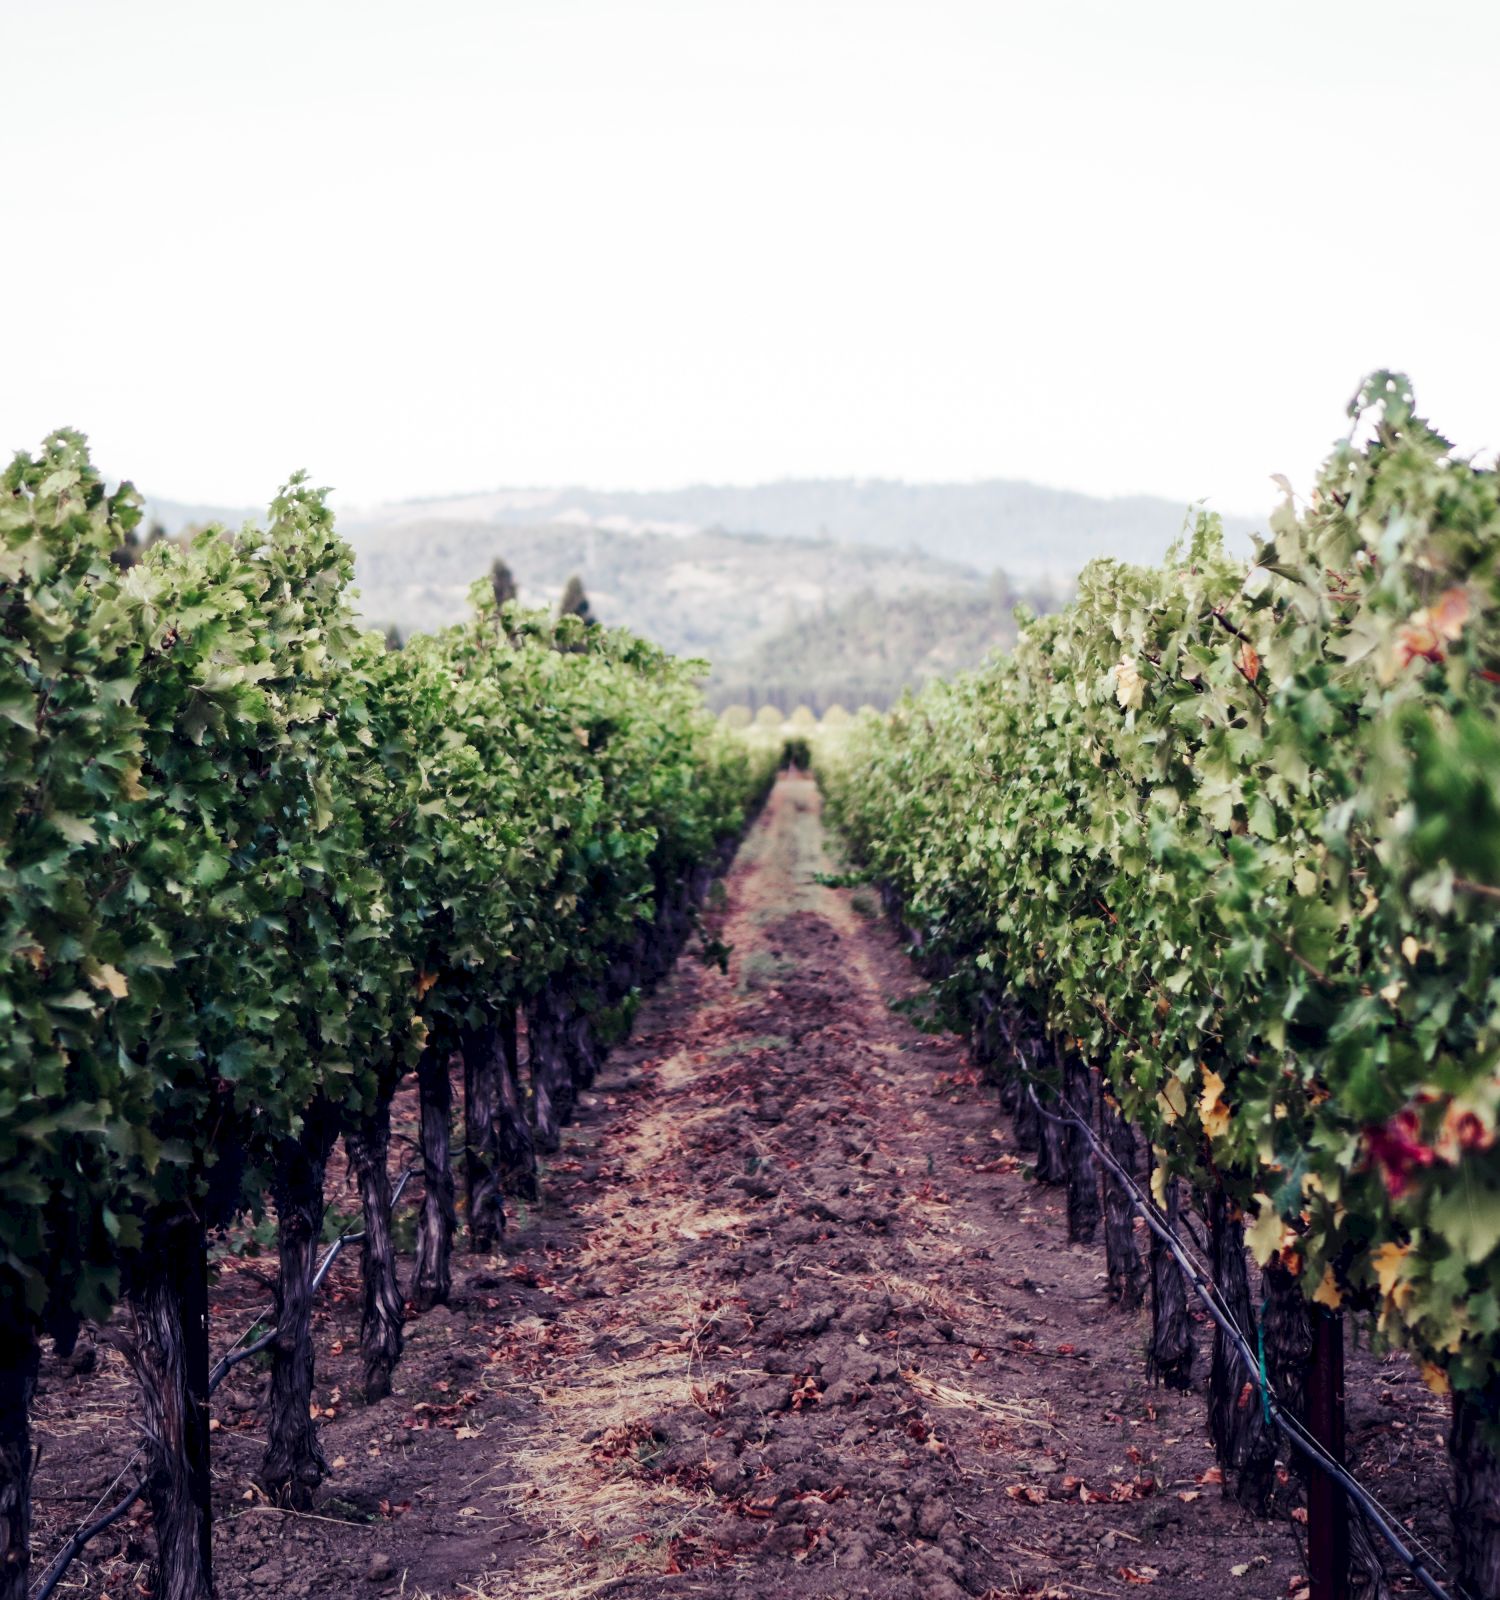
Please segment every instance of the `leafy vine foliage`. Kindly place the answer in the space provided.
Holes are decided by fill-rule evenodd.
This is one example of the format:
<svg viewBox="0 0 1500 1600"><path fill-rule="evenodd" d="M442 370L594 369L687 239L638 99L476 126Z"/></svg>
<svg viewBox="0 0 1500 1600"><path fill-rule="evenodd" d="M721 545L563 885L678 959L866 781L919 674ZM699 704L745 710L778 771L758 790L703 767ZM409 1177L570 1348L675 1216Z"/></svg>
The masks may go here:
<svg viewBox="0 0 1500 1600"><path fill-rule="evenodd" d="M1252 564L1227 556L1214 517L1202 514L1159 569L1093 562L1065 612L1029 622L1012 654L863 722L823 776L835 815L859 864L889 887L921 941L950 1020L974 1028L996 1003L1020 1008L1100 1068L1112 1096L1152 1143L1158 1198L1174 1176L1228 1203L1260 1265L1292 1276L1312 1303L1365 1315L1382 1337L1413 1350L1433 1387L1454 1390L1461 1434L1478 1450L1465 1418L1495 1424L1500 1346L1500 962L1500 490L1495 473L1464 459L1417 414L1407 380L1380 372L1350 402L1351 427L1300 513L1289 492Z"/></svg>
<svg viewBox="0 0 1500 1600"><path fill-rule="evenodd" d="M306 1301L284 1280L322 1221L321 1166L341 1129L357 1148L379 1148L395 1083L419 1057L508 1022L544 995L566 995L590 1050L620 1036L659 949L664 916L675 932L773 774L702 711L691 664L619 631L523 612L480 579L471 622L394 650L359 626L351 605L352 560L320 492L295 476L272 503L266 528L151 543L126 567L110 555L136 539L141 509L129 484L110 493L76 433L59 431L0 477L0 1329L0 1594L25 1593L29 1452L24 1416L39 1335L70 1344L83 1318L102 1323L129 1296L148 1385L174 1366L152 1343L186 1234L201 1279L203 1233L276 1200L282 1240L283 1312ZM284 1439L283 1477L316 1477L316 1443ZM163 1565L206 1587L189 1558L162 1550Z"/></svg>

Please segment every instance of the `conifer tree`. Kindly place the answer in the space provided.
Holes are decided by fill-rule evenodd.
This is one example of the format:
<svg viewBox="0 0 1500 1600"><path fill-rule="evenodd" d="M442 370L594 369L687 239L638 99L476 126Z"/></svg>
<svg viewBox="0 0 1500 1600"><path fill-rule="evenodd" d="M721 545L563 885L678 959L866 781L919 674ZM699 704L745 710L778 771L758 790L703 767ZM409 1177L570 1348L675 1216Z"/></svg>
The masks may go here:
<svg viewBox="0 0 1500 1600"><path fill-rule="evenodd" d="M503 558L495 557L490 570L490 579L496 607L499 607L518 598L518 586L511 570Z"/></svg>
<svg viewBox="0 0 1500 1600"><path fill-rule="evenodd" d="M593 624L596 620L592 614L589 602L578 574L574 574L567 580L559 604L559 616L575 615L588 624Z"/></svg>

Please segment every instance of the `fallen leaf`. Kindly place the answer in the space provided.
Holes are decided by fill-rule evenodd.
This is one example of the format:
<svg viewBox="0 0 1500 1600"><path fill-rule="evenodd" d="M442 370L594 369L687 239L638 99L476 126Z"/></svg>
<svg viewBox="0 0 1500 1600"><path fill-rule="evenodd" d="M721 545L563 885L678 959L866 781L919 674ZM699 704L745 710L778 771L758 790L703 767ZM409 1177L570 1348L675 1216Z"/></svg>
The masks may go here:
<svg viewBox="0 0 1500 1600"><path fill-rule="evenodd" d="M1184 1503L1191 1503L1201 1498L1201 1490L1192 1490L1178 1491L1177 1498Z"/></svg>

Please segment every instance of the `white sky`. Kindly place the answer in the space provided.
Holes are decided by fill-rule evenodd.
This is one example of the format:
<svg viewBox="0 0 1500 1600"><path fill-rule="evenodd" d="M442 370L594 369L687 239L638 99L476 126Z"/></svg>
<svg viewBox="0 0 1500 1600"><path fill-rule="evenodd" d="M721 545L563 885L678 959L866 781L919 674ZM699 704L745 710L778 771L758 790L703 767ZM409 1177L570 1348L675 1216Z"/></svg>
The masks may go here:
<svg viewBox="0 0 1500 1600"><path fill-rule="evenodd" d="M1305 482L1342 423L1342 405L1368 368L1405 366L1425 408L1466 450L1496 445L1500 3L1295 0L790 0L426 0L422 1L0 0L1 303L0 452L31 445L62 422L89 431L102 467L176 498L257 503L298 464L354 502L530 482L637 487L849 473L938 480L1010 475L1102 493L1149 491L1255 511L1270 503L1274 470Z"/></svg>

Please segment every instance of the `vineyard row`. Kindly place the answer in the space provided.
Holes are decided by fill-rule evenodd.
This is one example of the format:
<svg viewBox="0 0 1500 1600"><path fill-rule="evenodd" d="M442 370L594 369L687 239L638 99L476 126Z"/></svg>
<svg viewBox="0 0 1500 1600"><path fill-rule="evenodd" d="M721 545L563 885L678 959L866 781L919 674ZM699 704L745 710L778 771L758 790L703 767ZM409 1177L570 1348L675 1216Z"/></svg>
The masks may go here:
<svg viewBox="0 0 1500 1600"><path fill-rule="evenodd" d="M1215 517L1202 514L1160 568L1094 562L1064 612L1028 622L1013 653L858 724L823 754L821 780L859 873L880 884L931 978L937 1018L968 1033L1001 1080L1018 1063L1087 1115L1127 1172L1145 1150L1155 1202L1173 1228L1188 1204L1205 1218L1218 1294L1250 1337L1264 1336L1268 1374L1285 1409L1297 1416L1317 1319L1349 1313L1379 1340L1411 1349L1432 1388L1452 1394L1456 1567L1472 1596L1500 1597L1500 977L1500 484L1419 418L1406 380L1382 372L1350 404L1351 426L1304 505L1288 496L1250 561L1226 553ZM1124 1198L1105 1176L1103 1222L1112 1297L1138 1305L1153 1284L1152 1370L1167 1383L1188 1384L1195 1352L1179 1274L1139 1259ZM1220 1334L1210 1377L1211 1432L1247 1503L1264 1507L1274 1488L1274 1437L1258 1407L1236 1403L1241 1377ZM1020 1136L1044 1178L1068 1183L1073 1236L1091 1238L1101 1222L1097 1183L1081 1147L1008 1078ZM1253 1297L1246 1246L1262 1278Z"/></svg>
<svg viewBox="0 0 1500 1600"><path fill-rule="evenodd" d="M43 1337L68 1351L83 1321L114 1322L140 1385L160 1597L199 1600L211 1592L206 1241L241 1218L275 1210L280 1268L262 1483L283 1504L307 1506L325 1469L311 1412L313 1284L326 1166L341 1136L364 1205L362 1348L366 1399L387 1394L401 1349L403 1309L390 1226L390 1102L407 1071L418 1074L425 1184L411 1297L420 1308L446 1299L457 1210L449 1144L452 1058L463 1058L466 1219L476 1249L493 1249L505 1227L505 1193L535 1193L537 1150L554 1150L576 1097L696 925L698 905L770 782L772 761L721 731L701 707L694 668L623 632L496 605L487 582L474 586L472 620L394 651L356 622L350 557L321 494L297 476L272 503L266 527L156 543L133 565L116 564L142 516L133 489L108 490L79 435L63 431L11 464L0 485L0 1600L27 1595L32 1451L28 1417ZM516 1042L523 1018L531 1075L523 1086Z"/></svg>

